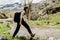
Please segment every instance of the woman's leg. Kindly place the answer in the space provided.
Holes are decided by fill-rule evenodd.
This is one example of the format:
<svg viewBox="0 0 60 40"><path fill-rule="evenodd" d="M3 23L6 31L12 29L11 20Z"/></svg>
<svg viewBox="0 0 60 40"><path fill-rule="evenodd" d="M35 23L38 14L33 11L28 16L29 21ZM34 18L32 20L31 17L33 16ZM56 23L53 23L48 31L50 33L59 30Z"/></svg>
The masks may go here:
<svg viewBox="0 0 60 40"><path fill-rule="evenodd" d="M12 37L14 38L18 32L20 28L20 24L18 23L17 22L17 26L15 31Z"/></svg>
<svg viewBox="0 0 60 40"><path fill-rule="evenodd" d="M27 29L31 36L34 36L29 26L24 20L23 18L22 20L22 25Z"/></svg>

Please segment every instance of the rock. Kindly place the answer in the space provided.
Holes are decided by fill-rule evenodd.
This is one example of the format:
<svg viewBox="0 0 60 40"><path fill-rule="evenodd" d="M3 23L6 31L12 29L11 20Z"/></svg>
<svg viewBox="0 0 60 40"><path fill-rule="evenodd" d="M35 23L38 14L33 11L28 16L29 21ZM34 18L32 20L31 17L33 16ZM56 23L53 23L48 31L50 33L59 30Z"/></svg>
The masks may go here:
<svg viewBox="0 0 60 40"><path fill-rule="evenodd" d="M34 35L36 36L32 39L37 40L46 40L38 35Z"/></svg>
<svg viewBox="0 0 60 40"><path fill-rule="evenodd" d="M56 22L56 24L60 24L60 22Z"/></svg>
<svg viewBox="0 0 60 40"><path fill-rule="evenodd" d="M56 39L59 40L60 40L60 39Z"/></svg>
<svg viewBox="0 0 60 40"><path fill-rule="evenodd" d="M57 23L53 22L48 23L53 26L56 25L56 24Z"/></svg>
<svg viewBox="0 0 60 40"><path fill-rule="evenodd" d="M4 35L0 35L0 40L7 40L7 39Z"/></svg>
<svg viewBox="0 0 60 40"><path fill-rule="evenodd" d="M54 37L49 37L48 40L54 40Z"/></svg>
<svg viewBox="0 0 60 40"><path fill-rule="evenodd" d="M9 17L5 16L7 15L1 12L0 13L0 19L7 19Z"/></svg>

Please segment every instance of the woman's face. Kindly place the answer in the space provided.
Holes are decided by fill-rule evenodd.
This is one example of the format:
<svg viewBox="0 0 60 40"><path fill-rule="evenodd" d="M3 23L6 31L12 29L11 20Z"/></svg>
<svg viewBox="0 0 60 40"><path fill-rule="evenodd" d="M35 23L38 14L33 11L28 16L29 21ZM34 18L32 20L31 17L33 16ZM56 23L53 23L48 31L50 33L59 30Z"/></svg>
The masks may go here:
<svg viewBox="0 0 60 40"><path fill-rule="evenodd" d="M30 10L27 8L26 11L27 12Z"/></svg>

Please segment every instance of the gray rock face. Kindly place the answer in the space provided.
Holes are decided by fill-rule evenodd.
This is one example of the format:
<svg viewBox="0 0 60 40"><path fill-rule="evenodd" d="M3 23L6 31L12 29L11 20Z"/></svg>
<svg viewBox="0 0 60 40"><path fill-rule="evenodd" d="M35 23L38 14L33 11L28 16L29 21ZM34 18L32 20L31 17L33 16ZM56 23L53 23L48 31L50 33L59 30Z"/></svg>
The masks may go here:
<svg viewBox="0 0 60 40"><path fill-rule="evenodd" d="M0 40L7 40L7 39L4 35L0 35Z"/></svg>

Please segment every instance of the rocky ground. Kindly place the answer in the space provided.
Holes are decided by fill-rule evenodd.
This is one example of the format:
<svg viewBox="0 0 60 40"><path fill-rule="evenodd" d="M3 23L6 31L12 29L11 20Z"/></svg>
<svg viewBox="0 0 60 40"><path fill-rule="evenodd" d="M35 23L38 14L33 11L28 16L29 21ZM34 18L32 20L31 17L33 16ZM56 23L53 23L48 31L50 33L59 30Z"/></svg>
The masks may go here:
<svg viewBox="0 0 60 40"><path fill-rule="evenodd" d="M35 34L36 34L34 38L34 39L41 40L39 39L51 40L59 40L60 38L60 28L51 27L47 28L37 27L35 24L34 27L31 27L32 32ZM28 40L30 37L30 36L27 30L22 26L21 26L19 31L17 35L15 35L19 37L23 36L27 38ZM12 26L12 29L9 31L11 35L12 35L15 30L16 26L16 25L15 23L13 28ZM33 26L32 24L31 26Z"/></svg>

